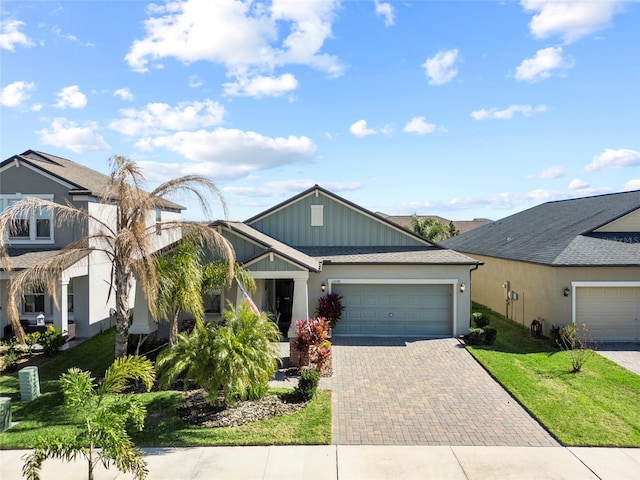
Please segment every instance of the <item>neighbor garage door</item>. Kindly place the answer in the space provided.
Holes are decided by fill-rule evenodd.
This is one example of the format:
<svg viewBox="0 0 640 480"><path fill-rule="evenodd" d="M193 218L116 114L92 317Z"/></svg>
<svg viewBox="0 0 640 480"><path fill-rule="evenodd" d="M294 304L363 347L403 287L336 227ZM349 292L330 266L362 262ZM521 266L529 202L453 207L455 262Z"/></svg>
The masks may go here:
<svg viewBox="0 0 640 480"><path fill-rule="evenodd" d="M640 340L640 287L576 287L576 321L578 325L584 324L588 326L590 336L596 341L635 341Z"/></svg>
<svg viewBox="0 0 640 480"><path fill-rule="evenodd" d="M427 336L444 337L452 335L452 285L398 284L333 284L332 291L343 296L344 309L342 318L334 330L335 335L354 335Z"/></svg>

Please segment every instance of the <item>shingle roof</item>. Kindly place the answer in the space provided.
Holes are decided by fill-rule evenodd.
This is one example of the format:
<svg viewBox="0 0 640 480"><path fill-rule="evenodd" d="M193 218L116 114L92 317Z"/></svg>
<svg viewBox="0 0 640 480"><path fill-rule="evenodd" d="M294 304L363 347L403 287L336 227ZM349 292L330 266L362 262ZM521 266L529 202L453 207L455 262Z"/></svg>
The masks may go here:
<svg viewBox="0 0 640 480"><path fill-rule="evenodd" d="M279 254L284 257L289 259L302 266L313 271L320 271L321 268L318 260L267 235L241 222L229 221L218 221L213 224L226 226L233 231L235 231L255 241L264 246L266 254L271 251Z"/></svg>
<svg viewBox="0 0 640 480"><path fill-rule="evenodd" d="M296 247L308 255L316 258L323 263L340 264L375 264L448 265L454 264L463 265L477 265L478 261L467 256L454 251L437 247L423 247L418 246L414 247Z"/></svg>
<svg viewBox="0 0 640 480"><path fill-rule="evenodd" d="M29 150L19 155L15 155L0 164L1 167L17 158L21 161L27 163L35 168L45 172L71 185L70 192L77 194L81 193L98 197L104 190L110 180L109 176L67 159L42 152ZM180 205L162 198L162 207L177 210L182 210L185 208Z"/></svg>
<svg viewBox="0 0 640 480"><path fill-rule="evenodd" d="M418 218L422 220L427 218L431 218L448 225L451 221L461 234L492 222L488 219L460 220L454 220L446 219L442 217L433 215L417 215ZM375 212L380 216L401 226L407 228L412 228L413 222L413 215L389 215L379 212Z"/></svg>
<svg viewBox="0 0 640 480"><path fill-rule="evenodd" d="M11 247L6 250L13 270L21 270L33 268L52 257L60 253L62 249L56 248L21 248ZM78 251L77 256L74 256L74 259L69 259L69 265L72 265L75 261L79 260L87 254L85 251ZM4 269L0 267L0 271Z"/></svg>
<svg viewBox="0 0 640 480"><path fill-rule="evenodd" d="M612 240L593 234L594 230L640 208L640 190L544 203L540 205L489 224L461 235L442 241L442 245L465 253L558 266L640 266L640 243L625 243Z"/></svg>

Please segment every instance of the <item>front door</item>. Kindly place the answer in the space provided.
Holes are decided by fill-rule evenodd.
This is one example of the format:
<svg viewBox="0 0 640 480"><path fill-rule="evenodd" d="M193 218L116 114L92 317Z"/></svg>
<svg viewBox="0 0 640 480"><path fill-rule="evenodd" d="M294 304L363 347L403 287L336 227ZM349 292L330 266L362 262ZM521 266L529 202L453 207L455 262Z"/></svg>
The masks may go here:
<svg viewBox="0 0 640 480"><path fill-rule="evenodd" d="M276 315L278 319L278 325L281 331L286 335L292 320L293 295L294 283L293 279L276 279Z"/></svg>

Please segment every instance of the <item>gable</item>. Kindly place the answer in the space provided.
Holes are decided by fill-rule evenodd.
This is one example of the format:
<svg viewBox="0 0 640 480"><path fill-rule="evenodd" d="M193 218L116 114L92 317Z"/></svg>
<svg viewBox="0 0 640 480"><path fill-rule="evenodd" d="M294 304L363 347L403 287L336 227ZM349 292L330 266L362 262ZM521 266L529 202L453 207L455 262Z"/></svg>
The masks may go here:
<svg viewBox="0 0 640 480"><path fill-rule="evenodd" d="M71 185L41 171L23 162L17 161L13 161L5 164L0 171L0 194L13 194L17 193L28 194L54 194L55 201L62 204L68 197L69 189Z"/></svg>
<svg viewBox="0 0 640 480"><path fill-rule="evenodd" d="M243 263L248 260L255 257L261 253L266 251L265 247L233 232L228 229L223 230L223 234L232 245L236 255L236 259L238 263Z"/></svg>
<svg viewBox="0 0 640 480"><path fill-rule="evenodd" d="M263 256L245 264L244 267L251 272L275 272L308 271L300 266L296 265L274 253L270 252Z"/></svg>
<svg viewBox="0 0 640 480"><path fill-rule="evenodd" d="M277 207L247 221L250 226L288 245L299 247L356 246L431 246L432 244L411 232L393 224L375 214L342 199L316 186L310 190Z"/></svg>
<svg viewBox="0 0 640 480"><path fill-rule="evenodd" d="M593 231L597 233L622 232L630 233L633 232L640 232L640 208L613 221Z"/></svg>

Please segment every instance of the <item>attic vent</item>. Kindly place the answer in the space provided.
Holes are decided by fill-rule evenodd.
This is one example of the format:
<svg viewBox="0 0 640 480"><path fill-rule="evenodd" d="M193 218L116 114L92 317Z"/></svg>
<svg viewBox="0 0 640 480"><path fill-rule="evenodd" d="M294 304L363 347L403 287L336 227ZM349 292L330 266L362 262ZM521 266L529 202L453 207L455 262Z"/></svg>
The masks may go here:
<svg viewBox="0 0 640 480"><path fill-rule="evenodd" d="M324 205L311 205L311 227L320 227L324 225L323 212Z"/></svg>

